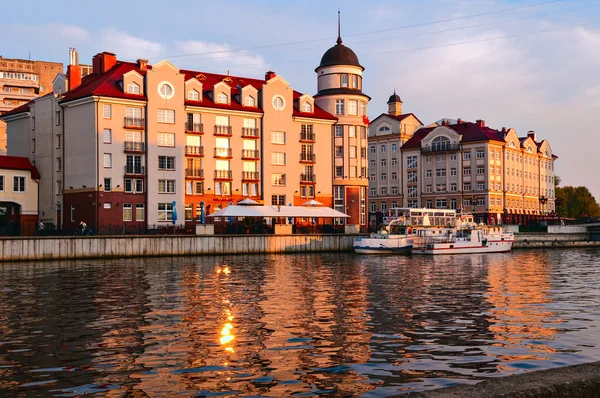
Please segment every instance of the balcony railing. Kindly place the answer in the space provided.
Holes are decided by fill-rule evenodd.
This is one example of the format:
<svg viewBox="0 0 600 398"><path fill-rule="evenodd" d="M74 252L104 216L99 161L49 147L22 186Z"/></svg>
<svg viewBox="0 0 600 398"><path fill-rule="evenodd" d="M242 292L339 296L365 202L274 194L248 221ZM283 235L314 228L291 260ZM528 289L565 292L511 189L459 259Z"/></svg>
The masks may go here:
<svg viewBox="0 0 600 398"><path fill-rule="evenodd" d="M124 146L124 150L127 152L144 152L145 150L145 143L143 142L129 141L125 141Z"/></svg>
<svg viewBox="0 0 600 398"><path fill-rule="evenodd" d="M203 133L204 129L203 130L203 125L202 123L188 122L190 121L186 122L186 131L190 132L199 133Z"/></svg>
<svg viewBox="0 0 600 398"><path fill-rule="evenodd" d="M259 138L259 129L257 128L251 128L243 127L242 130L242 137L245 138Z"/></svg>
<svg viewBox="0 0 600 398"><path fill-rule="evenodd" d="M197 168L186 168L185 173L186 171L186 177L189 178L204 178L204 176L203 169Z"/></svg>
<svg viewBox="0 0 600 398"><path fill-rule="evenodd" d="M438 145L423 147L421 147L421 151L422 153L443 152L456 151L460 150L460 144L449 144L445 145Z"/></svg>
<svg viewBox="0 0 600 398"><path fill-rule="evenodd" d="M145 170L144 166L138 165L126 165L124 169L125 169L125 174L139 175L143 175L145 174Z"/></svg>
<svg viewBox="0 0 600 398"><path fill-rule="evenodd" d="M144 118L140 117L125 117L124 120L124 128L143 129L144 129L145 124L144 122Z"/></svg>
<svg viewBox="0 0 600 398"><path fill-rule="evenodd" d="M313 153L301 153L300 156L300 162L316 162L316 155Z"/></svg>
<svg viewBox="0 0 600 398"><path fill-rule="evenodd" d="M242 180L247 181L258 181L259 179L259 172L257 171L243 171L242 174Z"/></svg>
<svg viewBox="0 0 600 398"><path fill-rule="evenodd" d="M214 135L221 136L232 136L232 130L231 126L227 126L215 125L214 128Z"/></svg>
<svg viewBox="0 0 600 398"><path fill-rule="evenodd" d="M232 171L228 170L215 170L214 177L216 179L224 179L231 180L232 178Z"/></svg>
<svg viewBox="0 0 600 398"><path fill-rule="evenodd" d="M315 142L315 134L314 132L302 131L300 134L300 141L303 142Z"/></svg>
<svg viewBox="0 0 600 398"><path fill-rule="evenodd" d="M186 145L185 150L186 157L187 156L204 156L203 146L194 146Z"/></svg>
<svg viewBox="0 0 600 398"><path fill-rule="evenodd" d="M230 148L214 148L214 157L217 158L232 158L232 149Z"/></svg>
<svg viewBox="0 0 600 398"><path fill-rule="evenodd" d="M301 183L316 183L316 175L314 174L304 174L304 173L300 175L300 179Z"/></svg>
<svg viewBox="0 0 600 398"><path fill-rule="evenodd" d="M259 150L251 150L246 149L242 150L242 159L258 159L260 158L259 154Z"/></svg>

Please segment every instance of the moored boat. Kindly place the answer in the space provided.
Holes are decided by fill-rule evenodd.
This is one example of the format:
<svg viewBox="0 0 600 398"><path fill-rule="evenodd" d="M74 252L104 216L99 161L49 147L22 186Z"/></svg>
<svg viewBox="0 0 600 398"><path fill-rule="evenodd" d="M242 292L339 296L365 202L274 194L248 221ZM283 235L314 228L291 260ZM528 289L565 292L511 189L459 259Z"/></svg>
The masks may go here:
<svg viewBox="0 0 600 398"><path fill-rule="evenodd" d="M455 228L446 231L446 236L440 235L427 235L427 228L418 232L420 236L412 249L412 254L438 255L447 254L499 253L510 252L514 241L514 236L512 232L504 231L501 226L484 226L460 225Z"/></svg>

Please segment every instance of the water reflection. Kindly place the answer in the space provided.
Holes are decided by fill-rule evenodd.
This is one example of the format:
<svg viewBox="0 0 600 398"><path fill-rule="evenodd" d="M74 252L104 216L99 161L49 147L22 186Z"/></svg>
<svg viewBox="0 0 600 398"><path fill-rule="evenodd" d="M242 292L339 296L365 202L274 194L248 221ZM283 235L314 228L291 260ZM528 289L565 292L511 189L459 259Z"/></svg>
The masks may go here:
<svg viewBox="0 0 600 398"><path fill-rule="evenodd" d="M526 251L509 254L436 257L376 257L342 254L155 259L0 265L0 387L3 396L78 396L86 393L104 396L315 396L382 396L499 376L524 371L600 359L595 331L600 322L596 308L600 303L600 266L596 260L599 250Z"/></svg>

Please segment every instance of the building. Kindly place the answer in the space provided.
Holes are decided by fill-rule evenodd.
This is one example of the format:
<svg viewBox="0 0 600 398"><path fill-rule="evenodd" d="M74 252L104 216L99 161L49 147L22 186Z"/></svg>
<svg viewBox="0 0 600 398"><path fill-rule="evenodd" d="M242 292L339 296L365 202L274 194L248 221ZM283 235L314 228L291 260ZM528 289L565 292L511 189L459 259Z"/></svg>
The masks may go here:
<svg viewBox="0 0 600 398"><path fill-rule="evenodd" d="M400 205L410 207L447 208L466 211L474 214L477 222L494 223L498 222L526 224L555 211L554 173L554 162L556 158L547 140L538 140L535 133L531 131L524 137L519 137L514 129L495 130L486 126L485 121L479 120L475 123L458 120L454 125L443 121L441 126L421 128L401 147L402 159L402 189L405 200Z"/></svg>
<svg viewBox="0 0 600 398"><path fill-rule="evenodd" d="M422 122L412 113L403 113L402 108L403 102L394 90L387 103L388 107L388 113L381 114L370 123L368 136L369 150L368 158L369 162L368 172L369 176L369 222L371 226L377 226L382 222L382 218L388 207L398 207L403 201L401 162L401 146L411 138L415 131L422 126Z"/></svg>
<svg viewBox="0 0 600 398"><path fill-rule="evenodd" d="M40 179L40 174L27 157L0 156L0 235L33 235L38 217L38 182Z"/></svg>
<svg viewBox="0 0 600 398"><path fill-rule="evenodd" d="M263 80L180 69L166 60L153 65L141 59L134 63L119 61L115 54L105 52L95 55L92 64L92 73L84 77L76 56L72 57L67 74L55 77L53 93L30 102L2 116L9 125L9 153L28 156L43 172L40 188L40 208L45 222L73 231L81 220L100 232L110 228L137 230L171 225L176 212L178 224L196 222L204 210L206 215L243 198L251 198L268 205L299 205L311 199L341 209L351 215L349 223L360 227L366 223L366 103L369 99L362 91L362 69L354 52L339 42L325 53L317 70L319 91L315 97L295 91L286 80L268 71ZM343 155L334 159L334 146L341 146ZM343 124L334 128L339 119Z"/></svg>
<svg viewBox="0 0 600 398"><path fill-rule="evenodd" d="M34 98L44 95L52 91L52 82L56 75L63 72L63 64L52 62L5 58L0 55L0 115L17 107L27 103ZM6 155L7 151L6 132L6 126L4 122L0 121L0 155Z"/></svg>

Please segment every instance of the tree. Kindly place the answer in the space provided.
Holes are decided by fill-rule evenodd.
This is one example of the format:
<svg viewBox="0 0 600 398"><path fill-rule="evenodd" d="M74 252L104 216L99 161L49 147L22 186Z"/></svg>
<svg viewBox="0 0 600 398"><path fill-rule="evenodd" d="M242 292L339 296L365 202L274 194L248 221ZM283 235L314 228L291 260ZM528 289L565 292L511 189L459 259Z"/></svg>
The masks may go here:
<svg viewBox="0 0 600 398"><path fill-rule="evenodd" d="M556 211L560 216L572 218L585 217L600 217L600 206L587 187L580 186L578 187L567 186L565 187L557 187L555 191L556 197Z"/></svg>

